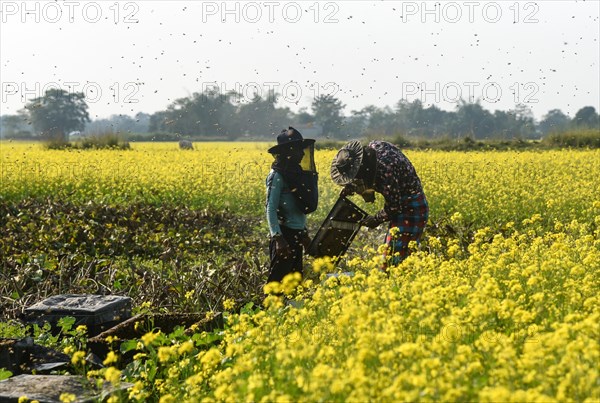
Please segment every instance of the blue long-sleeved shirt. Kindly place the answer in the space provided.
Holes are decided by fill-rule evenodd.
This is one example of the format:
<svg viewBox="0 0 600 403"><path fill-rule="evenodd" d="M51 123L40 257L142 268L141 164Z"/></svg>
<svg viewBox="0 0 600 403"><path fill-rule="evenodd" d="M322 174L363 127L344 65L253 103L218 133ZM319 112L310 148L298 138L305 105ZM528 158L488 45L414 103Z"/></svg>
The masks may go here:
<svg viewBox="0 0 600 403"><path fill-rule="evenodd" d="M296 198L292 193L281 174L273 170L271 170L266 180L267 195L266 210L267 219L271 236L282 233L280 226L282 225L292 229L303 230L306 226L306 216L302 211Z"/></svg>

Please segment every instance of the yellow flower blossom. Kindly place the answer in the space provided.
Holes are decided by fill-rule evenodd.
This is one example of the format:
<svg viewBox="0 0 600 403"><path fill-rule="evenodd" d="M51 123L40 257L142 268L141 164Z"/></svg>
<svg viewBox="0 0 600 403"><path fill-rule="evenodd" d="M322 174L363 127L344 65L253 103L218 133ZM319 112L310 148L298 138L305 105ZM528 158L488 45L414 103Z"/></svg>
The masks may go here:
<svg viewBox="0 0 600 403"><path fill-rule="evenodd" d="M63 403L69 403L74 402L76 401L76 397L74 394L70 393L61 393L59 400Z"/></svg>
<svg viewBox="0 0 600 403"><path fill-rule="evenodd" d="M114 352L113 351L109 351L103 363L106 366L117 363L118 361L118 355Z"/></svg>
<svg viewBox="0 0 600 403"><path fill-rule="evenodd" d="M232 299L225 299L223 302L223 308L227 311L233 310L235 307L235 301Z"/></svg>
<svg viewBox="0 0 600 403"><path fill-rule="evenodd" d="M106 342L109 344L116 342L118 342L120 340L118 336L114 335L110 335L106 337Z"/></svg>
<svg viewBox="0 0 600 403"><path fill-rule="evenodd" d="M158 352L157 354L158 358L161 363L165 363L169 361L173 356L175 351L174 351L173 347L169 346L161 346L158 348Z"/></svg>
<svg viewBox="0 0 600 403"><path fill-rule="evenodd" d="M142 336L141 339L142 343L146 346L148 346L152 344L160 334L160 331L156 332L149 332Z"/></svg>
<svg viewBox="0 0 600 403"><path fill-rule="evenodd" d="M191 353L194 349L194 343L190 340L184 342L178 346L178 353L179 355L183 355Z"/></svg>
<svg viewBox="0 0 600 403"><path fill-rule="evenodd" d="M165 395L160 397L162 398L159 399L159 403L174 403L177 401L175 397L173 395L169 394Z"/></svg>
<svg viewBox="0 0 600 403"><path fill-rule="evenodd" d="M105 380L113 384L117 384L120 382L121 372L121 371L114 367L107 367L106 371L104 376Z"/></svg>
<svg viewBox="0 0 600 403"><path fill-rule="evenodd" d="M85 364L85 359L86 353L83 351L77 351L72 355L71 359L71 363L75 366L80 366Z"/></svg>

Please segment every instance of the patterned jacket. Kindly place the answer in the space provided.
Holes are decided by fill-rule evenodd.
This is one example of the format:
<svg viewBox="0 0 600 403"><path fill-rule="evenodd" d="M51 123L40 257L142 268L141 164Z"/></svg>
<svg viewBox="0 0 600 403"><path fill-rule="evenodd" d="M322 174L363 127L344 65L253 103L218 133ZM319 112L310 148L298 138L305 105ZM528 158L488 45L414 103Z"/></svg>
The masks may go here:
<svg viewBox="0 0 600 403"><path fill-rule="evenodd" d="M377 159L376 172L374 187L375 191L382 194L385 200L385 204L383 209L375 216L382 221L388 221L401 212L403 205L408 200L423 193L423 189L419 178L414 167L407 157L395 146L389 142L381 141L372 141L367 146L375 150Z"/></svg>

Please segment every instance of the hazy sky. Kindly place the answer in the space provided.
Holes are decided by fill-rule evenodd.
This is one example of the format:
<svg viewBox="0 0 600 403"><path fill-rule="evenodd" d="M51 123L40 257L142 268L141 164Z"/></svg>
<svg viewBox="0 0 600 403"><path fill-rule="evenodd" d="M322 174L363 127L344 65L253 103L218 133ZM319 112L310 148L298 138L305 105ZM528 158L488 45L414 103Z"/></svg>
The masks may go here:
<svg viewBox="0 0 600 403"><path fill-rule="evenodd" d="M558 108L572 116L583 106L591 105L599 109L600 100L600 1L445 1L441 2L405 1L270 1L262 2L212 1L1 1L0 6L0 77L2 85L1 114L12 114L51 86L85 93L92 118L163 110L174 100L216 85L223 91L236 90L244 94L237 101L248 102L255 91L264 94L271 88L284 95L279 103L296 111L309 105L316 94L334 94L346 105L345 114L368 105L393 106L401 99L416 100L452 111L458 99L479 99L487 110L511 110L518 102L529 106L538 120L551 109Z"/></svg>

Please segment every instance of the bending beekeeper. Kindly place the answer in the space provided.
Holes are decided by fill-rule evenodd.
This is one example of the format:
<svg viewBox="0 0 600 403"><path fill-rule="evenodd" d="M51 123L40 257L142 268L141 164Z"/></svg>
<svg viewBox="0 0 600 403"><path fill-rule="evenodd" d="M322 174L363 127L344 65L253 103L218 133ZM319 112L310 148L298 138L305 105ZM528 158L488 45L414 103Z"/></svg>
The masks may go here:
<svg viewBox="0 0 600 403"><path fill-rule="evenodd" d="M383 209L374 215L368 215L361 224L370 228L375 228L385 222L389 223L385 241L388 246L388 253L392 256L391 263L395 265L404 260L409 254L408 246L410 241L420 242L429 214L429 208L421 182L414 167L407 157L393 144L383 141L372 141L365 147L358 141L351 141L339 150L331 165L331 176L334 183L343 186L341 196L359 194L368 202L375 202L375 191L383 196L385 203Z"/></svg>

